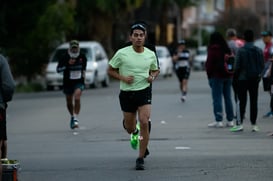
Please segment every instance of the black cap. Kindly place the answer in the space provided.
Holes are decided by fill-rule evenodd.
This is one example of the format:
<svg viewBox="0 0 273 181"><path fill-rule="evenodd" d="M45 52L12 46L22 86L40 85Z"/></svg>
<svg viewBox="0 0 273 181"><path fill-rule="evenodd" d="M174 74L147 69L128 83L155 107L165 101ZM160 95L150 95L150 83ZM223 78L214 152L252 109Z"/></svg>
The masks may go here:
<svg viewBox="0 0 273 181"><path fill-rule="evenodd" d="M263 31L262 33L261 31L261 36L272 36L272 35L271 31Z"/></svg>
<svg viewBox="0 0 273 181"><path fill-rule="evenodd" d="M74 40L70 41L69 45L70 43L70 48L78 48L79 46L79 42L77 40Z"/></svg>

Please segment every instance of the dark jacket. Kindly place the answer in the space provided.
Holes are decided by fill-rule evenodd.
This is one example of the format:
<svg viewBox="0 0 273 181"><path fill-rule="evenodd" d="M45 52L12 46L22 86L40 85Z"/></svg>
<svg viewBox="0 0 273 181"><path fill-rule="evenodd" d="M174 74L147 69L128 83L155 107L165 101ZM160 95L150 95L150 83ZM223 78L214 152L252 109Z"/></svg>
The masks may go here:
<svg viewBox="0 0 273 181"><path fill-rule="evenodd" d="M15 83L13 79L13 77L10 70L7 60L1 55L0 56L0 108L5 109L6 107L6 103L9 101L11 101L15 90Z"/></svg>
<svg viewBox="0 0 273 181"><path fill-rule="evenodd" d="M232 78L232 74L229 74L225 72L224 67L224 55L229 52L225 52L221 46L217 44L213 44L208 47L208 53L206 62L205 67L206 65L206 70L208 78Z"/></svg>
<svg viewBox="0 0 273 181"><path fill-rule="evenodd" d="M236 56L235 65L235 71L234 78L238 80L248 80L249 78L248 73L249 69L251 69L250 65L254 66L256 67L252 69L254 69L258 67L258 65L250 63L250 61L256 60L259 65L259 66L261 70L261 74L264 66L264 58L262 50L257 47L255 47L253 42L247 42L243 47L239 49ZM253 56L250 57L250 53L251 52L252 52L251 54L255 54L253 55L257 57L254 59L252 59ZM256 53L254 53L255 50ZM259 75L261 76L263 75Z"/></svg>

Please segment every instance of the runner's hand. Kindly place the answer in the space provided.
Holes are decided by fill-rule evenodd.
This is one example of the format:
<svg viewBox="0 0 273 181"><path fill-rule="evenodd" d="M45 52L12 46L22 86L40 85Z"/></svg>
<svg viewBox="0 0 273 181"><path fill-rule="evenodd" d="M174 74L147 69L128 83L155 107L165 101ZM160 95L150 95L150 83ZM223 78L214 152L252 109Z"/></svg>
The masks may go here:
<svg viewBox="0 0 273 181"><path fill-rule="evenodd" d="M123 80L125 82L128 84L129 84L133 83L134 79L134 77L132 76L126 76L128 77L124 77Z"/></svg>

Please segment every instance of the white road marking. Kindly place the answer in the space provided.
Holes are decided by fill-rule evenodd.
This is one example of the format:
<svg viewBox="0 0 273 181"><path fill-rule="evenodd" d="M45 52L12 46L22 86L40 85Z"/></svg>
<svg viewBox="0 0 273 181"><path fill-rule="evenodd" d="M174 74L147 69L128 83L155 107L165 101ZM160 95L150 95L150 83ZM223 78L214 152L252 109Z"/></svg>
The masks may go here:
<svg viewBox="0 0 273 181"><path fill-rule="evenodd" d="M178 146L180 147L175 147L176 150L190 150L191 148L192 147L188 147Z"/></svg>
<svg viewBox="0 0 273 181"><path fill-rule="evenodd" d="M180 118L184 117L181 115L176 116L179 118Z"/></svg>
<svg viewBox="0 0 273 181"><path fill-rule="evenodd" d="M161 123L162 124L166 124L166 121L162 120Z"/></svg>

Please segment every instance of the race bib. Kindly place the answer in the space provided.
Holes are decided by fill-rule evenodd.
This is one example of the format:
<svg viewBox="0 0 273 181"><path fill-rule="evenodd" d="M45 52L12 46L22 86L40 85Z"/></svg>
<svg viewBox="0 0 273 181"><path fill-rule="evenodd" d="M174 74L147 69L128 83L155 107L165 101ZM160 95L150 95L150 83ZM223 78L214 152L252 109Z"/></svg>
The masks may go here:
<svg viewBox="0 0 273 181"><path fill-rule="evenodd" d="M177 63L179 67L185 67L189 65L188 62L189 61L180 61Z"/></svg>
<svg viewBox="0 0 273 181"><path fill-rule="evenodd" d="M70 71L70 79L80 79L81 77L81 71Z"/></svg>

